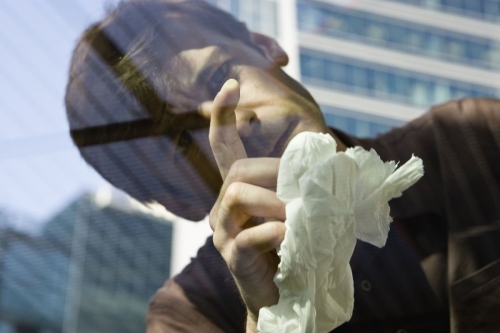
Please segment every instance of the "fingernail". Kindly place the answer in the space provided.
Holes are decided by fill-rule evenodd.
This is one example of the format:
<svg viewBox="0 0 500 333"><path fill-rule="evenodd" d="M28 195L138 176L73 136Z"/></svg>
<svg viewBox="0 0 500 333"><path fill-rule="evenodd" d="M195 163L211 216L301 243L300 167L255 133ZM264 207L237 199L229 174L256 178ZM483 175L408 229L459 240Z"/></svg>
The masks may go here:
<svg viewBox="0 0 500 333"><path fill-rule="evenodd" d="M230 79L226 81L222 88L225 89L230 89L230 90L234 89L238 86L238 82L234 79Z"/></svg>

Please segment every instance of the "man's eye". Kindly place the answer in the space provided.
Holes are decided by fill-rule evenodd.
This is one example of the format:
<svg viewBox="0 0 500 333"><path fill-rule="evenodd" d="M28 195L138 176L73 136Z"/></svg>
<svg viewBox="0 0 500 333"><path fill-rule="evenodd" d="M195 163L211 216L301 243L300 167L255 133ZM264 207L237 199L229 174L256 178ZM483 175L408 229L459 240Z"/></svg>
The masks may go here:
<svg viewBox="0 0 500 333"><path fill-rule="evenodd" d="M223 84L227 81L228 77L229 70L229 66L228 62L226 62L218 68L214 73L210 79L209 84L209 91L213 98L215 97L222 87Z"/></svg>

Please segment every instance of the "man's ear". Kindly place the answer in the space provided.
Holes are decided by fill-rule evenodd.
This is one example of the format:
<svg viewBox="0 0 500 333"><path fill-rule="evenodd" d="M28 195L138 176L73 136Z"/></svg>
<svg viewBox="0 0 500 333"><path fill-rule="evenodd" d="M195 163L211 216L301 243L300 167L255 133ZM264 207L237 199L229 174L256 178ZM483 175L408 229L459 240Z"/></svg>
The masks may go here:
<svg viewBox="0 0 500 333"><path fill-rule="evenodd" d="M275 64L281 67L288 65L289 60L288 56L285 51L281 48L275 39L255 32L250 32L250 40L260 48L264 53L267 58Z"/></svg>

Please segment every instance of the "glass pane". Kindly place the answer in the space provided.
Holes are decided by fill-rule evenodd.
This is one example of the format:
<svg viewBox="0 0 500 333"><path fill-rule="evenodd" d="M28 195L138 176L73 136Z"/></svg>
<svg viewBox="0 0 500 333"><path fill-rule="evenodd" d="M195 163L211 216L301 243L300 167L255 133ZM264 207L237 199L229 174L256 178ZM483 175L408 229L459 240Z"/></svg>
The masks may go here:
<svg viewBox="0 0 500 333"><path fill-rule="evenodd" d="M500 14L500 1L496 0L486 0L484 6L484 13L490 16L495 17L498 19L498 17Z"/></svg>
<svg viewBox="0 0 500 333"><path fill-rule="evenodd" d="M231 0L217 0L217 6L221 8L226 11L231 12Z"/></svg>
<svg viewBox="0 0 500 333"><path fill-rule="evenodd" d="M360 88L368 88L368 71L366 68L358 67L353 67L353 74L352 72L353 78L353 85Z"/></svg>
<svg viewBox="0 0 500 333"><path fill-rule="evenodd" d="M442 103L450 99L451 95L450 89L449 85L443 82L444 83L440 83L436 84L434 91L434 96L433 103L435 104Z"/></svg>
<svg viewBox="0 0 500 333"><path fill-rule="evenodd" d="M349 24L350 32L354 34L362 36L366 35L366 22L363 18L359 17L351 16L349 20Z"/></svg>
<svg viewBox="0 0 500 333"><path fill-rule="evenodd" d="M371 135L370 130L370 126L369 122L362 120L356 120L356 126L355 135L361 137L370 137Z"/></svg>
<svg viewBox="0 0 500 333"><path fill-rule="evenodd" d="M318 27L319 23L318 11L317 10L305 5L300 4L298 8L299 24L299 28L304 31L314 31Z"/></svg>
<svg viewBox="0 0 500 333"><path fill-rule="evenodd" d="M438 0L425 0L422 2L424 7L431 9L439 9L440 7L440 1Z"/></svg>
<svg viewBox="0 0 500 333"><path fill-rule="evenodd" d="M387 38L386 35L386 28L384 24L372 21L368 24L367 31L367 36L373 39L380 40L384 40Z"/></svg>
<svg viewBox="0 0 500 333"><path fill-rule="evenodd" d="M452 99L459 99L467 97L469 94L470 96L470 90L462 88L456 87L452 87Z"/></svg>
<svg viewBox="0 0 500 333"><path fill-rule="evenodd" d="M252 2L252 14L251 18L252 20L251 22L252 30L261 31L261 0L245 0L250 2Z"/></svg>
<svg viewBox="0 0 500 333"><path fill-rule="evenodd" d="M302 75L307 76L318 79L324 79L324 74L325 76L324 69L324 60L320 58L306 55L302 55L301 57Z"/></svg>
<svg viewBox="0 0 500 333"><path fill-rule="evenodd" d="M465 57L466 45L464 41L449 37L446 41L447 43L447 51L450 55L458 57Z"/></svg>
<svg viewBox="0 0 500 333"><path fill-rule="evenodd" d="M428 95L428 90L430 90L427 82L417 79L416 80L412 80L411 85L411 97L414 104L420 106L424 106L428 105L431 101Z"/></svg>
<svg viewBox="0 0 500 333"><path fill-rule="evenodd" d="M395 43L402 44L406 44L406 38L405 29L402 27L394 25L395 26L390 27L389 33L390 37L390 41Z"/></svg>
<svg viewBox="0 0 500 333"><path fill-rule="evenodd" d="M344 65L333 61L327 61L326 76L326 80L339 83L346 83L346 69Z"/></svg>
<svg viewBox="0 0 500 333"><path fill-rule="evenodd" d="M467 10L477 13L482 13L482 5L483 1L481 0L463 0L464 2L464 8Z"/></svg>
<svg viewBox="0 0 500 333"><path fill-rule="evenodd" d="M383 72L378 71L374 71L374 88L373 88L379 95L384 96L388 93L389 93L389 81L388 74Z"/></svg>
<svg viewBox="0 0 500 333"><path fill-rule="evenodd" d="M304 76L311 77L312 75L312 69L314 60L311 56L303 54L302 54L300 58L301 62L301 74Z"/></svg>
<svg viewBox="0 0 500 333"><path fill-rule="evenodd" d="M484 45L478 44L479 43L469 41L468 43L467 41L467 49L468 57L473 60L477 60L482 61L484 60L486 47Z"/></svg>
<svg viewBox="0 0 500 333"><path fill-rule="evenodd" d="M407 29L406 37L407 39L407 44L413 47L418 48L423 48L424 46L425 36L423 32L415 30L409 29Z"/></svg>
<svg viewBox="0 0 500 333"><path fill-rule="evenodd" d="M346 32L347 30L348 25L347 23L346 16L340 13L328 13L328 15L325 15L323 18L322 26L324 30L328 33L335 35L335 33L342 32Z"/></svg>
<svg viewBox="0 0 500 333"><path fill-rule="evenodd" d="M409 78L398 75L394 75L394 86L395 90L394 93L400 95L406 96L410 96L409 85L410 85Z"/></svg>
<svg viewBox="0 0 500 333"><path fill-rule="evenodd" d="M428 32L426 40L427 46L428 47L426 47L429 53L434 56L439 56L443 51L445 43L444 38L441 36L436 35Z"/></svg>
<svg viewBox="0 0 500 333"><path fill-rule="evenodd" d="M349 131L349 119L345 117L339 116L335 116L334 118L333 127L338 128L343 131Z"/></svg>

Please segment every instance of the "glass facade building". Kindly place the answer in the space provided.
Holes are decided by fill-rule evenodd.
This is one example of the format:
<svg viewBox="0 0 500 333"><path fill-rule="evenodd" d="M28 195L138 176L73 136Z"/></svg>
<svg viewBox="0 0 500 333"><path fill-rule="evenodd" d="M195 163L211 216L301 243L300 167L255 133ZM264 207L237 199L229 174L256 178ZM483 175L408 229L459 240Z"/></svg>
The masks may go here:
<svg viewBox="0 0 500 333"><path fill-rule="evenodd" d="M322 105L326 120L329 125L359 136L371 136L415 118L433 106L450 100L468 97L499 97L500 82L495 78L499 71L500 49L500 39L489 33L481 33L480 29L499 29L497 24L490 22L498 1L380 1L376 4L368 1L329 1L297 0L297 26L299 33L299 55L301 79ZM470 33L460 29L449 29L438 21L432 22L417 15L410 15L415 5L437 17L441 15L444 23L452 14L455 21L471 26ZM376 123L381 119L393 119L392 123ZM380 119L381 109L392 110ZM367 124L366 117L375 117ZM473 29L475 23L479 29Z"/></svg>
<svg viewBox="0 0 500 333"><path fill-rule="evenodd" d="M497 93L494 88L476 85L400 69L394 67L384 66L308 49L301 49L301 65L303 82L307 84L318 85L328 88L336 89L345 91L412 105L426 107L430 104L442 103L452 99L458 99L466 97L493 96Z"/></svg>
<svg viewBox="0 0 500 333"><path fill-rule="evenodd" d="M372 136L404 123L423 113L432 106L453 99L486 96L492 97L499 96L500 84L494 75L500 71L500 35L492 38L491 29L500 29L496 22L500 12L500 2L493 0L386 0L375 3L367 0L349 1L310 0L279 1L263 0L242 1L237 0L208 0L214 4L232 13L247 24L250 29L276 37L282 42L288 36L296 34L299 38L295 49L285 48L289 54L297 54L300 68L300 79L321 105L327 124L355 135ZM479 29L467 29L449 28L438 21L449 21L450 17L458 23L473 28L478 24ZM295 5L296 18L280 15L279 6ZM438 19L431 22L421 14L412 15L415 7ZM491 31L482 34L479 28ZM282 24L290 20L296 20L291 24ZM295 27L296 31L291 31L285 27ZM382 108L391 112L381 112Z"/></svg>
<svg viewBox="0 0 500 333"><path fill-rule="evenodd" d="M489 39L428 26L358 10L336 6L316 4L308 2L298 2L298 22L300 30L317 34L347 39L367 44L432 58L483 68L499 68L500 52L497 42Z"/></svg>
<svg viewBox="0 0 500 333"><path fill-rule="evenodd" d="M472 17L489 21L496 22L500 22L500 2L497 0L391 0L393 1L437 11L441 11L463 16L468 17Z"/></svg>
<svg viewBox="0 0 500 333"><path fill-rule="evenodd" d="M144 330L144 320L150 298L170 274L172 235L172 225L169 221L122 206L101 204L95 195L83 195L46 223L40 235L29 235L7 228L0 228L0 332L83 332L139 332Z"/></svg>

